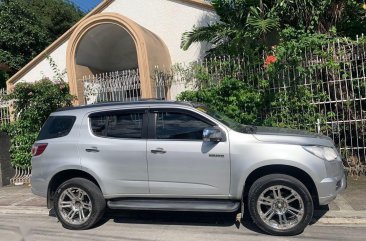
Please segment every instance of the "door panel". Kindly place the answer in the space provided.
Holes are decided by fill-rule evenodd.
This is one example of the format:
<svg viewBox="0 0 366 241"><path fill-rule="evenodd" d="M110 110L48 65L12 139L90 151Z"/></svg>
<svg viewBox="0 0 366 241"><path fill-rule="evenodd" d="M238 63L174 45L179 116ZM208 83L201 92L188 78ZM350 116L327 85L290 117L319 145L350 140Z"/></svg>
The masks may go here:
<svg viewBox="0 0 366 241"><path fill-rule="evenodd" d="M212 143L202 141L202 133L204 128L214 125L186 112L181 113L179 110L152 110L150 121L156 128L153 129L155 139L149 139L147 143L147 154L149 170L149 178L150 194L156 194L177 196L192 197L202 195L222 195L226 196L229 194L230 176L230 167L229 142Z"/></svg>
<svg viewBox="0 0 366 241"><path fill-rule="evenodd" d="M146 148L146 126L144 124L144 110L140 111L124 111L97 113L92 114L89 118L84 119L81 136L85 137L79 144L79 150L81 157L81 164L83 168L93 171L98 178L102 181L100 185L103 185L104 195L114 196L130 194L149 194L147 169Z"/></svg>
<svg viewBox="0 0 366 241"><path fill-rule="evenodd" d="M229 152L228 143L206 143L194 141L170 141L148 140L147 147L148 151L149 179L150 190L152 194L187 195L228 195L229 189L230 168L228 150ZM150 151L160 148L167 152L163 154L157 153L155 154Z"/></svg>

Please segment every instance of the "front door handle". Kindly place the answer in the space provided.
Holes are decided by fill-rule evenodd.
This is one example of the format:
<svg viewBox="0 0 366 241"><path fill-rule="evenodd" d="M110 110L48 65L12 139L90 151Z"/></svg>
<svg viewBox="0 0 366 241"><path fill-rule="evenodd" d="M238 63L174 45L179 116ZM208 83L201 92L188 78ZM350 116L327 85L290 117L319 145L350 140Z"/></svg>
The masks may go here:
<svg viewBox="0 0 366 241"><path fill-rule="evenodd" d="M87 152L99 152L99 150L98 149L93 147L94 148L88 148L84 150Z"/></svg>
<svg viewBox="0 0 366 241"><path fill-rule="evenodd" d="M151 149L151 153L156 154L164 154L167 152L162 148L157 148L152 150Z"/></svg>

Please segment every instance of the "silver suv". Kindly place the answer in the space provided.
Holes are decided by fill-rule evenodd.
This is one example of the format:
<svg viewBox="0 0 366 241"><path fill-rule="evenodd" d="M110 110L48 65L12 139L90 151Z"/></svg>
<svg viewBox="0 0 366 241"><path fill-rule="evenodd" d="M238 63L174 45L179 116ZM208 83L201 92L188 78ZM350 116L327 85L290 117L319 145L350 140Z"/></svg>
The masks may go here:
<svg viewBox="0 0 366 241"><path fill-rule="evenodd" d="M63 109L53 112L44 125L32 149L32 193L48 198L48 208L54 208L56 215L65 228L74 229L90 229L103 215L106 209L190 211L205 212L234 212L247 210L257 226L266 232L275 235L295 235L301 233L312 219L314 207L327 204L333 200L339 192L346 188L346 180L341 158L330 139L324 136L296 130L241 125L222 114L200 105L185 102L153 101L140 101L127 103L107 103Z"/></svg>

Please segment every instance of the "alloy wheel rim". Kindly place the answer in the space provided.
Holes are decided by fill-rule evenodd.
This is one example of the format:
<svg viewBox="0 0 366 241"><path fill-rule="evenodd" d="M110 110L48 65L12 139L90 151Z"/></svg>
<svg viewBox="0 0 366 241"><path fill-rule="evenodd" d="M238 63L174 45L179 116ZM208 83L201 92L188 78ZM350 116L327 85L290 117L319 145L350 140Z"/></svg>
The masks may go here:
<svg viewBox="0 0 366 241"><path fill-rule="evenodd" d="M67 189L62 192L59 198L58 206L60 213L62 217L66 222L70 224L79 225L83 224L90 218L92 210L92 203L90 198L88 194L83 190L79 188L72 187Z"/></svg>
<svg viewBox="0 0 366 241"><path fill-rule="evenodd" d="M263 191L260 195L257 201L257 210L260 217L263 222L272 228L280 230L286 230L290 229L294 227L300 223L304 216L304 202L301 196L293 189L289 187L281 185L276 185L268 188Z"/></svg>

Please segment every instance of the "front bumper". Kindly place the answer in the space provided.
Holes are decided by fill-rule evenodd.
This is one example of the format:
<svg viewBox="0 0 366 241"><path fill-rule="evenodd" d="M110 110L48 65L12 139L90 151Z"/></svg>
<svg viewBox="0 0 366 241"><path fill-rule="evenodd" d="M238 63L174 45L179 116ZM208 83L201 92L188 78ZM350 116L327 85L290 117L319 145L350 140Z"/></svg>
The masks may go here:
<svg viewBox="0 0 366 241"><path fill-rule="evenodd" d="M346 176L343 171L343 175L339 177L326 178L322 180L318 187L319 200L319 204L322 205L326 205L330 203L331 201L335 199L338 194L339 193L346 189L347 185L347 180Z"/></svg>

